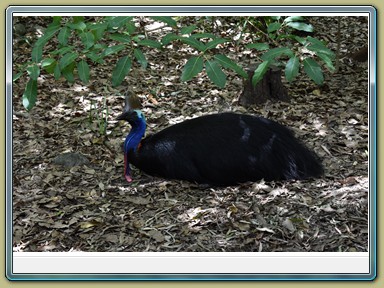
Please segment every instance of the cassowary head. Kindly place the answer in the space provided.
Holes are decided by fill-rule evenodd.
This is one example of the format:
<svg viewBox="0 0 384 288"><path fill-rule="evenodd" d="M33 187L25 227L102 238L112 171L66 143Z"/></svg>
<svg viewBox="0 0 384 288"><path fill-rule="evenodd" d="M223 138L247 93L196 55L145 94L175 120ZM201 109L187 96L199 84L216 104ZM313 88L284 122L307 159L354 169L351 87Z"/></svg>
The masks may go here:
<svg viewBox="0 0 384 288"><path fill-rule="evenodd" d="M124 142L124 172L127 182L131 182L132 180L130 173L129 160L129 155L133 155L133 153L136 153L141 140L145 133L146 128L146 124L145 117L139 109L141 105L138 97L130 97L126 96L125 101L125 105L124 112L116 118L119 120L124 120L128 122L132 127Z"/></svg>
<svg viewBox="0 0 384 288"><path fill-rule="evenodd" d="M133 127L125 139L124 144L124 174L125 178L128 182L132 182L132 178L130 172L129 161L129 157L136 153L141 140L145 134L146 124L144 115L142 114L140 110L128 110L119 116L116 120L125 120Z"/></svg>

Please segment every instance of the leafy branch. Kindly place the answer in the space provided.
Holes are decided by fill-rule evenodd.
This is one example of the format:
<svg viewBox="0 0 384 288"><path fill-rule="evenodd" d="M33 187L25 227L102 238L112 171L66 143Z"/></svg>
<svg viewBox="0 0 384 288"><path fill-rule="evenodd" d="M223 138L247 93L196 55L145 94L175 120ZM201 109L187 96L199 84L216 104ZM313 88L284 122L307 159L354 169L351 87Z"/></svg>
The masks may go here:
<svg viewBox="0 0 384 288"><path fill-rule="evenodd" d="M299 72L301 62L305 73L318 85L322 84L324 80L323 73L319 61L327 67L331 72L335 71L333 64L336 55L321 41L309 36L305 38L294 35L292 32L296 30L307 32L313 32L313 26L303 22L304 18L300 16L284 17L273 16L267 18L267 30L265 33L261 28L256 28L268 39L268 43L252 43L245 46L248 48L266 52L260 57L263 61L255 71L252 80L253 85L256 85L263 77L270 65L275 64L279 66L285 66L285 74L287 81L291 82L296 78ZM271 42L278 47L270 49L269 42ZM287 45L287 39L291 41ZM302 46L294 45L298 44Z"/></svg>
<svg viewBox="0 0 384 288"><path fill-rule="evenodd" d="M323 65L331 71L335 70L333 63L335 57L333 52L327 48L325 43L310 36L304 38L295 35L295 31L313 32L312 25L305 23L305 19L300 16L284 17L246 17L241 27L242 31L238 39L220 37L195 25L181 26L182 17L157 16L149 17L156 21L164 23L161 27L169 27L172 31L162 37L160 41L148 37L143 25L136 25L134 16L100 17L95 19L87 18L82 16L70 17L55 16L42 35L33 45L31 56L31 61L22 65L19 72L13 77L14 82L26 73L29 78L24 91L22 99L24 107L29 111L35 105L37 97L38 79L42 72L52 74L57 79L64 77L70 84L78 80L85 84L89 83L92 77L92 68L96 65L105 65L105 59L113 55L118 55L118 59L112 71L111 82L114 87L119 86L132 69L137 66L145 69L149 66L146 54L148 50L156 50L162 53L170 44L177 43L188 47L195 52L186 61L181 73L180 81L189 81L200 73L205 72L210 80L217 86L221 88L225 87L227 80L226 71L231 70L241 77L245 78L249 76L240 65L219 50L227 45L235 45L236 50L242 47L262 52L260 58L263 62L256 68L252 81L255 86L264 76L270 65L275 64L285 67L285 76L288 81L294 81L301 69L315 82L320 85L324 79L321 66ZM265 38L262 42L246 43L241 37L247 34L255 35L259 38ZM251 28L256 32L252 34L246 31ZM208 17L209 22L215 17ZM204 21L195 24L203 25ZM51 43L48 50L47 43Z"/></svg>

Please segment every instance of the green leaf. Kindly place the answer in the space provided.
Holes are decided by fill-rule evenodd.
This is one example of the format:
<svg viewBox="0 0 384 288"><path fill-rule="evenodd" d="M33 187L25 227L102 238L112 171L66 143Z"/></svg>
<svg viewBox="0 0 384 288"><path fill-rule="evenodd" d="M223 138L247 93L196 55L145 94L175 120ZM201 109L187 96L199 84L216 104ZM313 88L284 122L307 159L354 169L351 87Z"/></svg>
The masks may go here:
<svg viewBox="0 0 384 288"><path fill-rule="evenodd" d="M226 76L224 72L223 72L218 64L215 60L210 60L206 61L205 65L208 77L214 84L221 88L222 88L225 86L226 82Z"/></svg>
<svg viewBox="0 0 384 288"><path fill-rule="evenodd" d="M177 26L177 23L172 17L168 16L152 16L151 18L157 21L163 22L174 28L178 27Z"/></svg>
<svg viewBox="0 0 384 288"><path fill-rule="evenodd" d="M269 61L265 61L260 64L254 72L254 74L252 78L252 85L255 86L263 77L267 71L269 67L270 63Z"/></svg>
<svg viewBox="0 0 384 288"><path fill-rule="evenodd" d="M32 55L31 53L32 60L33 62L38 63L41 61L43 52L43 45L35 45L32 50Z"/></svg>
<svg viewBox="0 0 384 288"><path fill-rule="evenodd" d="M44 31L44 34L48 34L52 32L56 33L61 28L60 23L51 22Z"/></svg>
<svg viewBox="0 0 384 288"><path fill-rule="evenodd" d="M137 61L141 64L142 68L146 69L147 67L148 62L147 61L145 56L140 49L134 49L134 55Z"/></svg>
<svg viewBox="0 0 384 288"><path fill-rule="evenodd" d="M24 73L22 72L20 72L18 73L14 75L13 74L12 82L13 82L19 79Z"/></svg>
<svg viewBox="0 0 384 288"><path fill-rule="evenodd" d="M57 33L61 28L62 27L61 24L57 24L53 22L52 23L48 25L46 29L44 30L44 34L37 40L43 41L45 43ZM45 38L45 40L43 39L40 38Z"/></svg>
<svg viewBox="0 0 384 288"><path fill-rule="evenodd" d="M206 44L206 46L205 51L211 49L215 48L217 45L228 42L230 41L227 39L221 38L217 38L215 39L214 39Z"/></svg>
<svg viewBox="0 0 384 288"><path fill-rule="evenodd" d="M66 67L74 62L78 56L78 54L76 53L67 53L61 58L59 62L60 68L63 71Z"/></svg>
<svg viewBox="0 0 384 288"><path fill-rule="evenodd" d="M36 41L34 46L44 46L57 32L60 28L60 26L50 26L52 27L48 28L45 30L43 35Z"/></svg>
<svg viewBox="0 0 384 288"><path fill-rule="evenodd" d="M138 34L134 36L133 35L132 40L137 43L143 40L144 39L146 39L146 36L142 34Z"/></svg>
<svg viewBox="0 0 384 288"><path fill-rule="evenodd" d="M57 63L55 59L49 58L45 58L47 59L43 59L41 63L41 67L49 73L53 73L54 71L55 66L56 68Z"/></svg>
<svg viewBox="0 0 384 288"><path fill-rule="evenodd" d="M294 54L289 48L285 47L280 47L278 48L274 48L268 51L261 56L261 59L265 61L269 61L273 60L282 55L286 55L293 58Z"/></svg>
<svg viewBox="0 0 384 288"><path fill-rule="evenodd" d="M89 27L89 29L93 34L95 38L95 41L97 41L104 37L104 31L107 29L108 25L107 23L97 23L99 24L94 24Z"/></svg>
<svg viewBox="0 0 384 288"><path fill-rule="evenodd" d="M79 35L82 41L82 42L86 48L87 49L91 48L95 43L95 38L93 33L89 32L84 32Z"/></svg>
<svg viewBox="0 0 384 288"><path fill-rule="evenodd" d="M301 44L304 45L305 44L307 40L305 38L297 36L293 36L295 37L293 38Z"/></svg>
<svg viewBox="0 0 384 288"><path fill-rule="evenodd" d="M29 112L35 105L37 97L37 80L30 79L27 84L24 92L22 97L23 105Z"/></svg>
<svg viewBox="0 0 384 288"><path fill-rule="evenodd" d="M329 71L334 72L335 70L335 66L334 68L332 60L328 55L321 53L317 53L317 56L322 59L322 60L325 64Z"/></svg>
<svg viewBox="0 0 384 288"><path fill-rule="evenodd" d="M111 28L117 29L122 27L129 21L134 18L131 16L119 16L111 18L111 19L108 24L108 27Z"/></svg>
<svg viewBox="0 0 384 288"><path fill-rule="evenodd" d="M68 27L65 27L61 28L59 33L58 36L58 40L61 45L66 45L68 42L69 36L71 35L71 31Z"/></svg>
<svg viewBox="0 0 384 288"><path fill-rule="evenodd" d="M323 74L320 66L314 59L310 58L307 58L303 60L304 70L307 74L316 84L320 85L323 83L324 77L323 79Z"/></svg>
<svg viewBox="0 0 384 288"><path fill-rule="evenodd" d="M181 27L180 34L184 35L187 34L191 34L193 30L194 30L198 27L195 25L189 25L191 26L187 26L182 28Z"/></svg>
<svg viewBox="0 0 384 288"><path fill-rule="evenodd" d="M181 79L183 81L188 81L190 80L199 73L203 70L203 59L200 57L192 56L187 62L184 67L182 72Z"/></svg>
<svg viewBox="0 0 384 288"><path fill-rule="evenodd" d="M52 19L53 17L52 23L56 25L60 25L62 17L63 16L53 16Z"/></svg>
<svg viewBox="0 0 384 288"><path fill-rule="evenodd" d="M70 83L74 83L75 82L75 78L73 73L73 69L72 71L68 70L64 70L63 72L62 70L62 74L66 80Z"/></svg>
<svg viewBox="0 0 384 288"><path fill-rule="evenodd" d="M272 22L274 23L269 24L267 28L267 32L270 33L276 31L281 28L281 23L277 22Z"/></svg>
<svg viewBox="0 0 384 288"><path fill-rule="evenodd" d="M191 46L192 47L200 51L205 51L206 47L204 44L204 43L201 42L192 37L179 37L180 41Z"/></svg>
<svg viewBox="0 0 384 288"><path fill-rule="evenodd" d="M276 39L276 40L285 39L295 39L296 36L289 34L281 34L277 36Z"/></svg>
<svg viewBox="0 0 384 288"><path fill-rule="evenodd" d="M268 43L251 43L246 45L246 48L251 49L255 49L260 51L263 50L268 50L269 48L269 47Z"/></svg>
<svg viewBox="0 0 384 288"><path fill-rule="evenodd" d="M304 17L300 16L292 16L288 17L284 19L284 23L293 22L299 21L303 21L304 19Z"/></svg>
<svg viewBox="0 0 384 288"><path fill-rule="evenodd" d="M164 45L168 45L170 42L181 38L181 36L179 36L173 33L170 33L166 35L161 39L162 44Z"/></svg>
<svg viewBox="0 0 384 288"><path fill-rule="evenodd" d="M85 23L83 22L79 22L75 23L72 23L68 24L68 28L69 26L72 30L73 29L81 31L84 31L87 27Z"/></svg>
<svg viewBox="0 0 384 288"><path fill-rule="evenodd" d="M213 39L217 37L214 34L210 33L196 33L189 36L196 39L206 38L210 38Z"/></svg>
<svg viewBox="0 0 384 288"><path fill-rule="evenodd" d="M89 66L85 60L82 60L78 62L77 67L78 72L80 80L84 83L86 84L89 82L90 76L90 70Z"/></svg>
<svg viewBox="0 0 384 288"><path fill-rule="evenodd" d="M65 46L57 50L52 51L51 54L56 55L61 55L65 54L74 50L74 47L72 46Z"/></svg>
<svg viewBox="0 0 384 288"><path fill-rule="evenodd" d="M59 29L60 27L57 25L52 25L44 31L44 35L39 38L35 43L31 53L32 61L36 63L40 62L42 58L43 50L44 45L52 38Z"/></svg>
<svg viewBox="0 0 384 288"><path fill-rule="evenodd" d="M60 65L56 65L54 69L54 76L57 81L61 76L61 72Z"/></svg>
<svg viewBox="0 0 384 288"><path fill-rule="evenodd" d="M327 55L330 59L334 59L335 57L335 56L334 52L323 45L316 44L312 44L306 47L308 48L306 49L316 52L316 54L320 54L319 53Z"/></svg>
<svg viewBox="0 0 384 288"><path fill-rule="evenodd" d="M104 64L104 60L102 59L102 55L99 54L93 51L89 51L91 52L86 53L86 57L87 57L93 61L93 62L102 64L103 62Z"/></svg>
<svg viewBox="0 0 384 288"><path fill-rule="evenodd" d="M297 30L309 32L313 32L313 26L309 24L307 24L300 22L290 22L286 25L292 28Z"/></svg>
<svg viewBox="0 0 384 288"><path fill-rule="evenodd" d="M109 35L110 39L123 43L129 43L131 42L131 38L127 35L119 33L114 33L114 34Z"/></svg>
<svg viewBox="0 0 384 288"><path fill-rule="evenodd" d="M105 49L103 53L102 52L103 56L104 57L105 57L112 54L116 53L124 49L126 46L122 44L119 45L117 45L111 46Z"/></svg>
<svg viewBox="0 0 384 288"><path fill-rule="evenodd" d="M299 61L298 57L294 56L295 57L291 57L287 63L285 69L285 73L287 81L291 82L294 78L295 79L298 74L299 70Z"/></svg>
<svg viewBox="0 0 384 288"><path fill-rule="evenodd" d="M237 73L239 75L243 77L243 78L247 78L248 76L248 74L239 66L229 58L227 56L220 54L218 54L214 56L214 59L222 66L228 69L230 69Z"/></svg>
<svg viewBox="0 0 384 288"><path fill-rule="evenodd" d="M46 58L42 60L41 65L42 68L46 68L48 66L52 65L55 61L55 59L51 58Z"/></svg>
<svg viewBox="0 0 384 288"><path fill-rule="evenodd" d="M85 18L84 16L74 16L73 19L73 23L76 23L74 24L81 22L83 22Z"/></svg>
<svg viewBox="0 0 384 288"><path fill-rule="evenodd" d="M116 66L113 71L112 76L112 85L115 87L121 84L125 77L128 73L131 67L132 62L129 56L125 56L121 58L120 58Z"/></svg>
<svg viewBox="0 0 384 288"><path fill-rule="evenodd" d="M150 47L161 49L162 48L162 44L154 40L148 39L144 39L136 43L139 45Z"/></svg>
<svg viewBox="0 0 384 288"><path fill-rule="evenodd" d="M321 45L325 47L326 47L325 44L326 43L322 41L310 36L309 36L305 39L309 42L315 44Z"/></svg>
<svg viewBox="0 0 384 288"><path fill-rule="evenodd" d="M74 62L72 62L63 69L61 70L62 74L67 81L71 83L74 83L75 81L74 74L73 72L76 65L76 63Z"/></svg>
<svg viewBox="0 0 384 288"><path fill-rule="evenodd" d="M126 30L131 36L134 32L135 34L136 28L135 24L130 21L130 23L129 21L126 26Z"/></svg>
<svg viewBox="0 0 384 288"><path fill-rule="evenodd" d="M99 51L105 50L108 46L109 45L98 43L97 43L93 46L92 51L100 50Z"/></svg>
<svg viewBox="0 0 384 288"><path fill-rule="evenodd" d="M38 76L40 75L40 71L39 67L35 64L31 65L33 66L30 66L26 69L28 74L29 74L29 77L33 80L37 80Z"/></svg>

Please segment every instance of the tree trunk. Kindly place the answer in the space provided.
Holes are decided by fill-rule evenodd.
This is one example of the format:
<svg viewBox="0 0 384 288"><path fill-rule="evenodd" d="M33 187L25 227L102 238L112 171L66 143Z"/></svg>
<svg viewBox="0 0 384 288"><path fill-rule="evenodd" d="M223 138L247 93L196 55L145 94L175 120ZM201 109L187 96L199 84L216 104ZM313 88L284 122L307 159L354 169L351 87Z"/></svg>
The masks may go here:
<svg viewBox="0 0 384 288"><path fill-rule="evenodd" d="M252 84L252 78L256 69L260 63L259 63L254 66L249 66L246 70L248 74L248 79L243 82L244 87L242 92L239 98L239 104L245 107L256 104L260 104L265 102L269 99L271 99L289 102L289 98L287 90L283 85L281 79L281 70L275 66L271 66L265 74L263 78L254 86Z"/></svg>
<svg viewBox="0 0 384 288"><path fill-rule="evenodd" d="M364 46L364 47L360 49L356 52L351 54L350 57L351 58L356 61L360 62L364 62L368 60L368 46Z"/></svg>

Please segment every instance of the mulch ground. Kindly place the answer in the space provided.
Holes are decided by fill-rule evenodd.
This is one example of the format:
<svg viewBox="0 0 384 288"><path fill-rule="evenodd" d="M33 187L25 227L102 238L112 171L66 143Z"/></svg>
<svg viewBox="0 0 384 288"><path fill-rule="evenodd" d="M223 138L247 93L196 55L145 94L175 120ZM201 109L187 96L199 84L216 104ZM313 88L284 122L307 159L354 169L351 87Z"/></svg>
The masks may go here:
<svg viewBox="0 0 384 288"><path fill-rule="evenodd" d="M203 73L188 83L179 82L183 58L189 54L187 48L169 49L162 53L148 52L149 68L145 70L137 69L127 77L128 86L143 100L143 112L147 118L149 134L189 118L211 113L229 111L259 115L275 120L293 129L297 137L321 157L325 170L324 178L303 181L267 182L262 181L223 188L205 187L186 182L151 177L133 168L133 184L126 183L123 174L123 162L122 143L129 130L129 126L114 119L122 111L125 89L119 90L111 88L111 72L118 58L109 58L110 64L92 67L92 83L84 87L79 81L72 85L63 80L56 81L51 75L42 75L39 80L37 105L29 113L23 108L21 99L27 78L21 77L13 86L13 251L182 251L186 252L253 251L296 251L311 252L330 251L351 252L368 251L368 193L369 189L368 164L368 72L366 63L356 63L344 56L367 44L367 23L365 17L343 17L340 68L337 74L325 73L326 84L320 88L303 75L292 83L286 83L291 99L290 103L269 103L247 109L237 106L236 100L242 89L242 81L230 73L225 89L217 89ZM317 30L315 37L329 42L332 49L336 48L337 25L328 24L336 18L312 17L311 22ZM53 159L65 152L78 152L88 158L89 164L68 168L52 163ZM14 47L14 66L29 61L31 49L27 42L16 41ZM255 54L229 49L226 54L244 67L255 60ZM105 128L100 117L107 106L108 112L106 135L100 132ZM41 20L36 16L36 23L30 22L31 27L38 27ZM155 30L153 35L161 35L162 30ZM27 36L37 32L32 29Z"/></svg>

